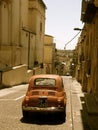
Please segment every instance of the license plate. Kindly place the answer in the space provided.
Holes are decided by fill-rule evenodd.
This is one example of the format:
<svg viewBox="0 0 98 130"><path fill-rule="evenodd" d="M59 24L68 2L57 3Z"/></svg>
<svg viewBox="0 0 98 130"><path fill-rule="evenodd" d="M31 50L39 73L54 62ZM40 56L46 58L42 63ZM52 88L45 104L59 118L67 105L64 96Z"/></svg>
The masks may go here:
<svg viewBox="0 0 98 130"><path fill-rule="evenodd" d="M40 108L44 108L47 107L47 99L45 98L41 98L43 99L39 99L39 106Z"/></svg>

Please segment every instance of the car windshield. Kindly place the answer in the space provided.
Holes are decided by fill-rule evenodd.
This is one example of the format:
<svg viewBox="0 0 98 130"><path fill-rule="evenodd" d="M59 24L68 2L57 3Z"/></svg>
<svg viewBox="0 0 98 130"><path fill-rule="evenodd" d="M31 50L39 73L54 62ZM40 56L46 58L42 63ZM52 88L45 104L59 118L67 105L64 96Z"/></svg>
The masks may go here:
<svg viewBox="0 0 98 130"><path fill-rule="evenodd" d="M56 83L55 79L49 78L39 78L35 79L34 85L35 84L37 86L55 86L56 84Z"/></svg>

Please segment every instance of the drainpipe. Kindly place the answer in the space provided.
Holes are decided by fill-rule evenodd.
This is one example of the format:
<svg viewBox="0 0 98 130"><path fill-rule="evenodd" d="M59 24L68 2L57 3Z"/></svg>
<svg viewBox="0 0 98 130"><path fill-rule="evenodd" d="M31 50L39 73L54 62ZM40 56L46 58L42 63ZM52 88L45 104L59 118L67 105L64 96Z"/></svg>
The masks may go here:
<svg viewBox="0 0 98 130"><path fill-rule="evenodd" d="M30 32L27 33L29 33L28 44L28 68L29 70L29 66L30 56Z"/></svg>
<svg viewBox="0 0 98 130"><path fill-rule="evenodd" d="M2 84L2 70L0 70L0 87Z"/></svg>
<svg viewBox="0 0 98 130"><path fill-rule="evenodd" d="M28 43L28 68L29 70L29 66L30 56L30 35L32 34L36 34L25 27L24 27L21 29L29 34Z"/></svg>

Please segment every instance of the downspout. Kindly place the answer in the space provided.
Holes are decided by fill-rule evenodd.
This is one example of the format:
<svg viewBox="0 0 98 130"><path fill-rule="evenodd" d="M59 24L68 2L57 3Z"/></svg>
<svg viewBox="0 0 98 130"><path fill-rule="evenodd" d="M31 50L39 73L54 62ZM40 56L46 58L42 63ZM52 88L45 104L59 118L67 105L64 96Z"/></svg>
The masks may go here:
<svg viewBox="0 0 98 130"><path fill-rule="evenodd" d="M28 68L29 70L29 66L30 56L30 32L27 33L29 33L28 44Z"/></svg>

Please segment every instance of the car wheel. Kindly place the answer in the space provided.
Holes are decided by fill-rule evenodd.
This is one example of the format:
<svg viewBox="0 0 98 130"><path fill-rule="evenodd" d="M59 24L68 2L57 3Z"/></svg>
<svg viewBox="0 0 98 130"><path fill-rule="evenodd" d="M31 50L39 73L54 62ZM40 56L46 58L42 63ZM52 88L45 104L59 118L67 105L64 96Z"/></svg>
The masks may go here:
<svg viewBox="0 0 98 130"><path fill-rule="evenodd" d="M57 117L60 122L65 122L66 116L66 114L64 110L63 112L61 112L57 113Z"/></svg>
<svg viewBox="0 0 98 130"><path fill-rule="evenodd" d="M66 116L66 107L65 110L63 112L59 113L60 120L64 122L65 122Z"/></svg>
<svg viewBox="0 0 98 130"><path fill-rule="evenodd" d="M65 122L66 114L65 110L64 112L61 113L61 119L64 123Z"/></svg>
<svg viewBox="0 0 98 130"><path fill-rule="evenodd" d="M29 113L28 111L24 111L23 112L22 111L23 115L24 118L28 117Z"/></svg>

